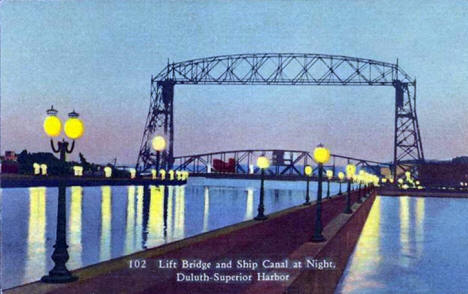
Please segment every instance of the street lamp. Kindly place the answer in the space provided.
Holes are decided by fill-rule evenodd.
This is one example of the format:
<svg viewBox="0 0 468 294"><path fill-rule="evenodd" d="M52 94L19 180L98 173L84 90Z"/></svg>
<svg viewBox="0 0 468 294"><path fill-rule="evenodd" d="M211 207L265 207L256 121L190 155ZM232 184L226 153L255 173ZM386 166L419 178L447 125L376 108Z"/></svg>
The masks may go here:
<svg viewBox="0 0 468 294"><path fill-rule="evenodd" d="M69 259L69 255L67 250L68 246L66 242L66 186L62 184L59 187L57 211L57 219L56 242L54 246L54 250L52 256L55 265L48 275L42 277L41 281L48 283L65 283L77 280L78 278L70 273L66 267L66 263ZM57 148L55 148L53 138L59 136L61 132L62 124L60 120L57 116L58 111L52 107L47 112L48 115L44 121L43 126L45 133L51 138L50 141L53 152L60 153L60 159L62 163L66 163L66 153L72 153L75 144L75 140L79 139L84 133L84 124L79 118L79 114L74 111L68 114L69 118L64 125L64 131L66 136L73 140L70 149L68 147L68 142L63 139L57 142Z"/></svg>
<svg viewBox="0 0 468 294"><path fill-rule="evenodd" d="M357 203L362 203L362 193L363 195L362 188L363 179L365 176L365 172L364 170L360 170L359 173L356 178L358 183L358 194Z"/></svg>
<svg viewBox="0 0 468 294"><path fill-rule="evenodd" d="M313 154L315 162L318 164L318 183L317 198L315 219L314 230L314 234L312 238L312 242L322 242L326 240L322 233L323 228L321 218L322 209L321 205L322 195L322 184L323 168L323 164L329 161L330 157L330 151L321 144L319 144L314 150Z"/></svg>
<svg viewBox="0 0 468 294"><path fill-rule="evenodd" d="M402 186L404 181L402 180L404 179L400 178L399 177L398 182L400 186L401 189L401 185Z"/></svg>
<svg viewBox="0 0 468 294"><path fill-rule="evenodd" d="M354 176L356 170L356 166L352 164L348 164L346 167L346 172L347 184L347 195L346 202L347 200L346 207L344 213L347 214L352 214L350 197L351 191L351 182Z"/></svg>
<svg viewBox="0 0 468 294"><path fill-rule="evenodd" d="M333 177L333 172L332 170L328 170L326 171L327 181L327 198L330 198L330 181Z"/></svg>
<svg viewBox="0 0 468 294"><path fill-rule="evenodd" d="M153 148L156 152L156 171L158 171L160 166L160 153L165 150L166 146L166 141L164 137L159 135L157 136L155 136L152 140L152 146Z"/></svg>
<svg viewBox="0 0 468 294"><path fill-rule="evenodd" d="M339 193L337 194L342 195L342 182L344 178L344 174L343 172L339 172L338 174L339 182Z"/></svg>
<svg viewBox="0 0 468 294"><path fill-rule="evenodd" d="M45 133L51 138L50 142L52 150L56 153L60 153L60 160L65 163L66 159L66 153L72 153L75 145L75 140L80 138L84 133L84 126L83 122L79 118L79 114L74 111L68 114L69 118L66 122L64 128L65 133L67 137L73 140L70 150L68 147L69 143L63 139L57 142L57 148L55 148L53 138L59 136L61 132L62 124L60 120L57 116L58 111L52 107L46 111L48 115L44 121L43 126Z"/></svg>
<svg viewBox="0 0 468 294"><path fill-rule="evenodd" d="M308 165L307 164L304 168L304 172L306 177L306 198L304 204L305 205L309 205L311 204L309 194L309 185L310 177L311 177L313 173L313 169L312 166Z"/></svg>
<svg viewBox="0 0 468 294"><path fill-rule="evenodd" d="M253 219L258 220L264 220L268 218L264 214L264 170L268 168L270 165L269 159L265 156L261 156L257 158L257 165L261 170L261 180L260 195L260 199L258 209L258 213L256 217Z"/></svg>

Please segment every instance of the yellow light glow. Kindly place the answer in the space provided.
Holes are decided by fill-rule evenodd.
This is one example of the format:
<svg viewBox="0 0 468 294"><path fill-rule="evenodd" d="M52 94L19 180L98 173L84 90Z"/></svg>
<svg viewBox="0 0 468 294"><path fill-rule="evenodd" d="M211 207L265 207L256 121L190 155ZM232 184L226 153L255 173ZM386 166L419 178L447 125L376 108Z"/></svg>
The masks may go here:
<svg viewBox="0 0 468 294"><path fill-rule="evenodd" d="M155 136L152 140L152 146L154 150L159 151L163 151L166 147L166 141L164 137L160 136Z"/></svg>
<svg viewBox="0 0 468 294"><path fill-rule="evenodd" d="M326 173L326 175L328 179L332 179L333 175L333 171L331 170L327 170Z"/></svg>
<svg viewBox="0 0 468 294"><path fill-rule="evenodd" d="M348 180L352 179L354 175L356 170L356 166L352 164L348 164L346 167L346 176Z"/></svg>
<svg viewBox="0 0 468 294"><path fill-rule="evenodd" d="M59 118L55 116L51 115L51 116L46 117L43 124L43 128L46 134L50 137L56 137L60 135L62 124Z"/></svg>
<svg viewBox="0 0 468 294"><path fill-rule="evenodd" d="M67 120L64 127L65 132L66 136L73 140L78 139L84 134L84 124L79 118L73 117Z"/></svg>
<svg viewBox="0 0 468 294"><path fill-rule="evenodd" d="M43 175L47 175L47 165L45 164L41 164L40 166L41 170L41 174Z"/></svg>
<svg viewBox="0 0 468 294"><path fill-rule="evenodd" d="M112 221L112 194L110 186L101 186L101 223L100 246L100 256L99 254L101 260L107 260L111 258L111 240L112 224L111 219Z"/></svg>
<svg viewBox="0 0 468 294"><path fill-rule="evenodd" d="M33 163L34 173L35 175L39 175L41 173L41 169L40 164L36 163Z"/></svg>
<svg viewBox="0 0 468 294"><path fill-rule="evenodd" d="M405 175L408 179L411 175L411 172L410 171L406 171L405 174Z"/></svg>
<svg viewBox="0 0 468 294"><path fill-rule="evenodd" d="M166 175L166 171L162 169L159 171L160 177L162 180L165 180Z"/></svg>
<svg viewBox="0 0 468 294"><path fill-rule="evenodd" d="M387 181L387 179L386 178L382 178L382 183L386 183Z"/></svg>
<svg viewBox="0 0 468 294"><path fill-rule="evenodd" d="M108 178L110 178L112 175L112 168L107 166L104 168L105 177Z"/></svg>
<svg viewBox="0 0 468 294"><path fill-rule="evenodd" d="M265 169L269 167L270 165L270 163L268 158L264 156L261 156L257 158L257 166L262 169Z"/></svg>
<svg viewBox="0 0 468 294"><path fill-rule="evenodd" d="M403 179L399 178L401 179L398 179L398 183L401 184L403 184Z"/></svg>
<svg viewBox="0 0 468 294"><path fill-rule="evenodd" d="M330 151L326 148L320 145L314 149L314 151L313 156L315 161L320 164L323 164L329 161L330 157Z"/></svg>
<svg viewBox="0 0 468 294"><path fill-rule="evenodd" d="M395 181L393 180L395 179L391 178L389 179L390 183L393 183Z"/></svg>
<svg viewBox="0 0 468 294"><path fill-rule="evenodd" d="M343 172L339 172L338 174L338 178L340 179L341 182L344 178L344 173Z"/></svg>
<svg viewBox="0 0 468 294"><path fill-rule="evenodd" d="M307 165L306 167L305 165L304 171L305 175L310 176L311 176L313 172L313 168L309 165Z"/></svg>

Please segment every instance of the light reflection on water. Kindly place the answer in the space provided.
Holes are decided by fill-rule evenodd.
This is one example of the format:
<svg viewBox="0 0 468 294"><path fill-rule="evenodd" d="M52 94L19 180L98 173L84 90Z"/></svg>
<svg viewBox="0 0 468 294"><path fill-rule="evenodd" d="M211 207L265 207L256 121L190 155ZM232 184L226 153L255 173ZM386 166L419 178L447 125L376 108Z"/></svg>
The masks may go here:
<svg viewBox="0 0 468 294"><path fill-rule="evenodd" d="M335 293L466 293L468 282L466 278L468 259L468 231L465 226L468 208L468 199L419 198L415 197L377 197L371 210L353 254L352 254Z"/></svg>
<svg viewBox="0 0 468 294"><path fill-rule="evenodd" d="M256 214L258 203L259 181L235 181L231 182L202 183L197 183L179 187L150 186L147 190L142 186L69 187L66 191L67 205L67 240L70 258L67 264L69 269L74 269L160 245L253 218ZM58 188L33 187L35 188L24 188L2 189L2 214L3 246L2 251L3 287L8 288L21 284L37 280L53 267L51 257L56 236L57 200ZM267 181L265 192L265 212L269 213L304 203L305 182L277 183ZM315 200L316 192L316 184L311 182L311 197ZM338 184L332 184L331 190L335 195L338 190Z"/></svg>

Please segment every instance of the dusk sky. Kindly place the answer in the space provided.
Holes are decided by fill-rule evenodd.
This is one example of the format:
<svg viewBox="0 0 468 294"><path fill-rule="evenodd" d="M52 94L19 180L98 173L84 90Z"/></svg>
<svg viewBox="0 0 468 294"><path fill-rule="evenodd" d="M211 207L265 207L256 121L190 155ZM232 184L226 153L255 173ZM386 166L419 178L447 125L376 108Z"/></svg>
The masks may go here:
<svg viewBox="0 0 468 294"><path fill-rule="evenodd" d="M86 127L85 135L78 142L72 159L81 151L91 162L106 163L117 157L119 164L135 164L150 100L150 77L160 72L168 62L227 54L272 52L279 53L318 53L344 55L393 62L398 58L400 66L411 76L417 78L418 116L426 159L444 159L468 154L468 144L466 111L468 107L468 1L412 1L408 3L391 1L97 1L4 1L1 6L1 153L7 150L50 151L49 142L42 129L45 112L53 103L63 121L73 108L80 113ZM333 153L383 161L393 160L394 92L393 87L221 86L175 86L175 155L185 155L203 152L257 148L284 148L311 150L322 141Z"/></svg>

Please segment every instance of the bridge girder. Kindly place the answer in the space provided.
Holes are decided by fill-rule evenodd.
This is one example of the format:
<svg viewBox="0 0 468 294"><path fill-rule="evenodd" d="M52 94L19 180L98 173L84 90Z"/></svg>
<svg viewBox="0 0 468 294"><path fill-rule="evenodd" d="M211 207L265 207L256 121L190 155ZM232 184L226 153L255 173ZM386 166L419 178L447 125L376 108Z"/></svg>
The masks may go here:
<svg viewBox="0 0 468 294"><path fill-rule="evenodd" d="M368 59L334 55L297 53L260 53L258 54L243 54L216 56L168 64L159 74L151 78L151 91L150 106L141 143L136 166L138 170L146 170L155 165L156 155L151 149L151 139L156 134L164 134L169 141L169 145L162 157L162 166L171 169L174 161L173 145L174 141L174 119L173 114L174 92L174 86L178 84L192 85L196 84L211 85L298 85L321 86L394 86L395 94L394 173L399 169L407 170L412 166L407 164L408 161L424 162L424 156L416 111L416 82L396 64L389 63Z"/></svg>

